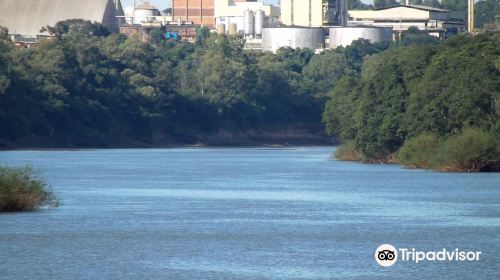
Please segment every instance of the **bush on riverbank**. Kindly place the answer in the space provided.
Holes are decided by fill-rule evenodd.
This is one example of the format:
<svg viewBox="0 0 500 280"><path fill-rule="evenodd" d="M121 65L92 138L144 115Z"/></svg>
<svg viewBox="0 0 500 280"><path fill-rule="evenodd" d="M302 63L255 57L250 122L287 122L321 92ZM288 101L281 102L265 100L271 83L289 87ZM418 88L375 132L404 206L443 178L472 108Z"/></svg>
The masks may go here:
<svg viewBox="0 0 500 280"><path fill-rule="evenodd" d="M337 147L337 149L335 152L334 156L336 159L348 161L361 161L363 160L363 156L356 148L356 144L352 141L348 141Z"/></svg>
<svg viewBox="0 0 500 280"><path fill-rule="evenodd" d="M442 140L437 134L433 133L422 133L422 134L408 140L405 143L399 152L398 157L400 161L404 166L412 168L428 168L432 161L438 147L438 146L442 144Z"/></svg>
<svg viewBox="0 0 500 280"><path fill-rule="evenodd" d="M489 132L476 128L466 128L461 133L453 135L443 140L433 133L424 133L405 142L399 153L399 159L403 165L408 167L427 168L442 171L495 171L498 167L498 160L500 157L500 141L494 132Z"/></svg>
<svg viewBox="0 0 500 280"><path fill-rule="evenodd" d="M48 188L44 180L29 167L23 167L17 168L0 166L0 211L4 211L8 212L13 211L30 211L46 205L53 207L57 207L59 203L56 197Z"/></svg>

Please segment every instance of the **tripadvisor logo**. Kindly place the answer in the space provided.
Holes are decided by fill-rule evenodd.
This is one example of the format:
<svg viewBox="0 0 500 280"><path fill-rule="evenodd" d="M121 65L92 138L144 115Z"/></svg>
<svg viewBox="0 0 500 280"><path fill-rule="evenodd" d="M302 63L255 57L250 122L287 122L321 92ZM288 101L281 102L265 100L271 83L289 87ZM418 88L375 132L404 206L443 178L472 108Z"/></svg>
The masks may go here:
<svg viewBox="0 0 500 280"><path fill-rule="evenodd" d="M376 249L375 254L375 259L380 266L386 267L394 265L397 261L397 251L395 247L389 244L382 244Z"/></svg>
<svg viewBox="0 0 500 280"><path fill-rule="evenodd" d="M437 251L419 251L414 248L410 249L406 248L399 248L399 250L390 244L381 244L375 251L374 257L376 261L380 266L387 267L394 265L398 260L408 262L413 262L417 264L426 261L479 261L480 259L481 251L464 251L457 248L453 250L442 249Z"/></svg>

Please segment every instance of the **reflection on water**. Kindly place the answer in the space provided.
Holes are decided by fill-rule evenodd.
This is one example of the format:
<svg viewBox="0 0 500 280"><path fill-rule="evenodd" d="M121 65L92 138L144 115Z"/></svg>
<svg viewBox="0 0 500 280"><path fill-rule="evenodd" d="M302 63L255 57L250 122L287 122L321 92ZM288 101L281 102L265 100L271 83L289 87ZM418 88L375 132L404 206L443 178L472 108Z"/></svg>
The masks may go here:
<svg viewBox="0 0 500 280"><path fill-rule="evenodd" d="M0 279L121 279L125 278L212 279L310 278L315 279L348 278L430 278L498 278L500 266L500 174L439 173L420 170L403 169L396 165L373 165L336 161L329 158L332 147L253 149L222 148L91 150L69 151L20 151L0 152L0 162L15 165L30 164L41 170L63 202L63 206L55 210L46 209L31 213L0 214ZM483 260L475 263L397 263L393 267L381 269L373 258L373 251L382 243L424 250L452 249L481 250Z"/></svg>

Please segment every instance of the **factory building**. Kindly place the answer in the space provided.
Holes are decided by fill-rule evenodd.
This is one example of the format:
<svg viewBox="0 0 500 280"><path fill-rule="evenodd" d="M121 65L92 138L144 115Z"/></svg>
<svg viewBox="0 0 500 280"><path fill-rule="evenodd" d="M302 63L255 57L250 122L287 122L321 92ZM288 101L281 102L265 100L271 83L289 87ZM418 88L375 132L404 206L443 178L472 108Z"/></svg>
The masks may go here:
<svg viewBox="0 0 500 280"><path fill-rule="evenodd" d="M228 33L231 25L231 33L237 33L249 35L255 35L255 30L260 35L260 29L264 26L273 26L277 25L280 14L280 10L278 7L271 5L266 5L261 2L246 0L232 1L234 0L215 0L215 21L220 33L222 27ZM252 29L250 26L252 22L253 20L253 25L257 25Z"/></svg>
<svg viewBox="0 0 500 280"><path fill-rule="evenodd" d="M31 0L0 0L0 25L9 28L9 33L17 36L34 38L42 36L48 36L48 32L41 32L42 28L48 25L53 27L57 22L71 19L82 19L100 23L107 27L111 32L118 32L119 28L119 19L115 16L123 16L123 12L120 0L39 0L35 1Z"/></svg>
<svg viewBox="0 0 500 280"><path fill-rule="evenodd" d="M346 24L347 18L347 0L281 0L281 20L282 24L289 26L321 27L322 26L341 26Z"/></svg>
<svg viewBox="0 0 500 280"><path fill-rule="evenodd" d="M128 36L138 36L143 41L148 40L150 31L155 30L161 30L166 39L180 40L182 38L190 40L194 40L196 34L196 30L202 25L187 21L182 21L178 17L175 21L171 15L162 14L158 9L147 1L143 1L139 5L128 8L125 9L124 23L120 27L120 33L125 34Z"/></svg>
<svg viewBox="0 0 500 280"><path fill-rule="evenodd" d="M465 29L464 16L460 13L442 9L424 6L414 5L403 5L399 6L374 10L352 10L348 12L349 16L348 25L366 25L382 27L392 27L395 33L399 33L413 26L426 31L431 35L442 38L446 37L446 34L463 32Z"/></svg>
<svg viewBox="0 0 500 280"><path fill-rule="evenodd" d="M172 16L174 20L189 22L200 25L206 26L210 28L215 28L214 5L214 0L172 0Z"/></svg>

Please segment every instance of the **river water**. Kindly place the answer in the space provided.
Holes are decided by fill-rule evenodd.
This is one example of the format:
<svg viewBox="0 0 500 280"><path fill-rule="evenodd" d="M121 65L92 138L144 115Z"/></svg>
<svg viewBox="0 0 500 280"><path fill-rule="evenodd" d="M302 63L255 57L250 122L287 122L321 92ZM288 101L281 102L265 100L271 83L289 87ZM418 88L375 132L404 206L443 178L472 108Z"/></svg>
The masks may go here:
<svg viewBox="0 0 500 280"><path fill-rule="evenodd" d="M42 173L63 203L62 207L27 213L0 214L0 279L333 279L444 279L500 279L500 174L474 173L442 173L401 168L397 165L378 165L336 161L330 158L333 147L295 148L214 148L140 149L49 151L0 151L0 163L17 166L32 165ZM418 251L447 250L481 251L480 261L425 261L418 263L400 260L390 267L380 267L374 259L375 248L387 242L398 248L414 248Z"/></svg>

